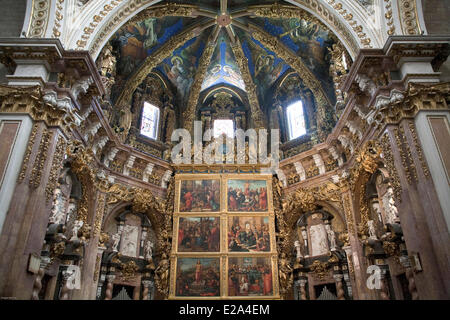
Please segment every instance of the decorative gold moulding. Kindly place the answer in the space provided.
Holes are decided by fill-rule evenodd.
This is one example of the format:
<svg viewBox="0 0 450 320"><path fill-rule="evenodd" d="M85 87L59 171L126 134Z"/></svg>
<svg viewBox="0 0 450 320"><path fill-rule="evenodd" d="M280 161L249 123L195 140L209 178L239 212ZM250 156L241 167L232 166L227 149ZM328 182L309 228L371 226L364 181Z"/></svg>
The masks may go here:
<svg viewBox="0 0 450 320"><path fill-rule="evenodd" d="M275 231L275 218L272 195L272 174L243 174L223 173L217 174L199 173L195 174L189 173L177 173L175 176L175 209L173 215L173 230L171 260L169 299L180 300L216 300L220 299L265 300L280 299L278 276L278 267ZM272 272L272 289L273 294L269 296L228 296L228 263L229 259L234 257L241 258L245 257L254 258L265 258L269 260ZM212 297L196 296L176 296L177 264L179 258L218 258L220 262L219 273L220 271L220 295ZM197 218L204 217L218 218L220 222L220 247L219 251L209 252L187 252L178 250L179 223L181 218ZM257 217L255 218L264 217L268 219L268 223L270 243L270 251L238 252L230 251L228 247L228 237L229 219L234 217L249 218ZM228 180L251 180L266 181L267 195L267 206L268 210L264 212L250 212L246 211L230 212L227 208L227 200ZM197 180L220 180L220 207L218 211L198 212L181 212L180 207L181 185L182 181L194 181ZM213 165L216 169L231 168L253 168L253 166L241 165ZM174 166L176 169L185 168L190 168L192 171L192 165L180 165ZM196 166L197 169L206 168L203 166Z"/></svg>

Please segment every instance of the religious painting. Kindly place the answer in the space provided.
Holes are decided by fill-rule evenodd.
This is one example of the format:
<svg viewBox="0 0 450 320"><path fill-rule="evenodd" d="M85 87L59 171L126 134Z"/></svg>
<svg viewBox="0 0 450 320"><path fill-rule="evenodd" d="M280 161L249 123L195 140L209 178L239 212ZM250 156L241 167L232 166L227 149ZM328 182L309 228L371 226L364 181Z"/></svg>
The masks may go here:
<svg viewBox="0 0 450 320"><path fill-rule="evenodd" d="M178 252L220 252L220 218L216 217L179 217L178 236Z"/></svg>
<svg viewBox="0 0 450 320"><path fill-rule="evenodd" d="M264 212L268 211L268 203L267 180L228 180L228 184L227 187L228 191L227 195L228 211L235 212Z"/></svg>
<svg viewBox="0 0 450 320"><path fill-rule="evenodd" d="M267 32L280 39L283 44L300 57L303 63L314 75L321 83L325 91L332 101L335 99L333 83L329 70L331 59L330 51L337 40L333 33L322 25L305 18L276 19L270 18L255 18L251 20L257 24Z"/></svg>
<svg viewBox="0 0 450 320"><path fill-rule="evenodd" d="M239 88L245 91L245 85L239 68L236 63L235 58L230 45L228 37L222 30L218 38L217 44L212 56L210 64L201 87L201 91L221 83L228 84Z"/></svg>
<svg viewBox="0 0 450 320"><path fill-rule="evenodd" d="M114 55L117 62L116 67L115 83L111 91L111 97L114 102L123 89L127 79L140 67L147 57L152 54L162 46L171 38L179 34L185 28L189 26L195 20L191 18L169 17L161 18L149 18L139 21L130 22L121 27L111 38L109 43L112 45Z"/></svg>
<svg viewBox="0 0 450 320"><path fill-rule="evenodd" d="M176 280L176 296L185 297L211 297L220 296L220 258L207 258L179 257L177 261Z"/></svg>
<svg viewBox="0 0 450 320"><path fill-rule="evenodd" d="M180 212L218 212L220 209L220 181L208 179L209 180L182 180L180 189L179 208Z"/></svg>
<svg viewBox="0 0 450 320"><path fill-rule="evenodd" d="M228 250L231 252L266 252L270 251L269 217L261 217L257 216L251 217L246 217L237 216L228 218Z"/></svg>
<svg viewBox="0 0 450 320"><path fill-rule="evenodd" d="M289 66L273 52L269 50L258 41L241 31L237 31L242 41L242 48L244 53L247 58L250 73L256 86L258 95L263 102L265 98L265 95L276 80L286 72L289 68Z"/></svg>
<svg viewBox="0 0 450 320"><path fill-rule="evenodd" d="M206 45L207 35L204 34L189 40L180 47L175 49L172 54L172 55L165 59L163 61L157 68L160 71L168 78L177 89L182 99L187 97L197 69L199 61Z"/></svg>
<svg viewBox="0 0 450 320"><path fill-rule="evenodd" d="M228 296L270 296L274 295L272 270L271 261L269 257L230 257L228 261Z"/></svg>

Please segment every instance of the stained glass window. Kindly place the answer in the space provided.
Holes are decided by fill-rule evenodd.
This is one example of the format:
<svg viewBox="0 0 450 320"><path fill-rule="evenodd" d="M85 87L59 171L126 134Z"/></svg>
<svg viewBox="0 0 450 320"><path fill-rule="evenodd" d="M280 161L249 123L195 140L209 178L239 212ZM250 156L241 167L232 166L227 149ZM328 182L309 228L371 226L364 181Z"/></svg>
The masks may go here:
<svg viewBox="0 0 450 320"><path fill-rule="evenodd" d="M213 133L215 138L220 136L220 135L224 134L228 137L233 138L234 136L234 128L233 121L231 120L225 119L221 119L219 120L214 120L214 124Z"/></svg>
<svg viewBox="0 0 450 320"><path fill-rule="evenodd" d="M159 108L145 101L144 104L142 114L141 126L140 133L145 136L156 140L158 132L158 127L160 112Z"/></svg>
<svg viewBox="0 0 450 320"><path fill-rule="evenodd" d="M287 107L287 116L289 135L290 140L294 139L305 134L306 134L306 129L303 109L303 105L301 100L293 103Z"/></svg>

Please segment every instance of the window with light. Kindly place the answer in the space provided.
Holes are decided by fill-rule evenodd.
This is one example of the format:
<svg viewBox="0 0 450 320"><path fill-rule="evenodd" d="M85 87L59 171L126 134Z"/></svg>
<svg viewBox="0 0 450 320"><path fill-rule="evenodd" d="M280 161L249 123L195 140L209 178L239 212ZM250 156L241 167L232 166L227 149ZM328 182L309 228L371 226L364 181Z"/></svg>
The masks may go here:
<svg viewBox="0 0 450 320"><path fill-rule="evenodd" d="M142 112L142 116L140 133L145 136L152 139L157 139L159 119L160 115L160 111L159 108L145 101Z"/></svg>
<svg viewBox="0 0 450 320"><path fill-rule="evenodd" d="M289 136L290 140L294 139L306 134L306 128L303 108L303 104L301 100L293 103L287 107L287 117Z"/></svg>
<svg viewBox="0 0 450 320"><path fill-rule="evenodd" d="M214 138L216 138L224 134L228 137L233 138L234 136L234 129L233 120L225 119L221 119L219 120L214 120L213 128L213 132Z"/></svg>

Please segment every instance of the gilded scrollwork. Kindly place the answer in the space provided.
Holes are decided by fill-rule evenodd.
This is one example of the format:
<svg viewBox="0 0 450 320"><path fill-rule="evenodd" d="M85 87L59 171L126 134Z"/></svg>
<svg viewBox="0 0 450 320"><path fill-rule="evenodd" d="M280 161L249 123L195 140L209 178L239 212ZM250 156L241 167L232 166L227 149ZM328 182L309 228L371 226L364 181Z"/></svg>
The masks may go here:
<svg viewBox="0 0 450 320"><path fill-rule="evenodd" d="M36 188L40 185L43 171L44 169L44 165L47 159L49 145L53 135L53 132L48 130L44 128L40 145L39 146L38 153L33 166L31 172L29 183L30 187Z"/></svg>
<svg viewBox="0 0 450 320"><path fill-rule="evenodd" d="M238 66L242 74L242 76L248 96L252 117L256 128L264 128L265 117L260 107L255 85L248 66L248 62L246 57L238 40L231 47L236 60Z"/></svg>
<svg viewBox="0 0 450 320"><path fill-rule="evenodd" d="M46 188L46 196L47 202L52 197L54 189L58 186L58 178L60 170L61 169L66 149L66 143L64 138L59 134L58 138L55 152L53 156L52 164Z"/></svg>
<svg viewBox="0 0 450 320"><path fill-rule="evenodd" d="M410 131L412 135L415 147L419 160L421 164L422 170L425 177L428 178L430 177L430 173L425 159L423 155L422 148L418 139L414 124L413 122L409 122L408 126L409 124Z"/></svg>
<svg viewBox="0 0 450 320"><path fill-rule="evenodd" d="M38 131L38 124L35 123L33 126L32 132L31 132L24 159L21 171L19 175L19 177L18 181L21 182L25 177L32 150L34 145L36 136Z"/></svg>
<svg viewBox="0 0 450 320"><path fill-rule="evenodd" d="M184 124L184 128L188 130L193 130L193 124L195 113L195 109L197 105L201 89L202 84L206 74L207 69L209 65L215 48L215 44L212 40L214 34L213 32L208 40L208 44L204 50L198 64L198 69L195 75L193 83L190 90L189 97L187 103L187 107L183 114Z"/></svg>
<svg viewBox="0 0 450 320"><path fill-rule="evenodd" d="M390 181L393 188L396 201L401 202L401 196L402 188L400 184L399 177L396 169L391 147L390 142L389 136L387 133L382 136L380 144L383 151L383 156L385 160L385 165L388 171L390 177Z"/></svg>

